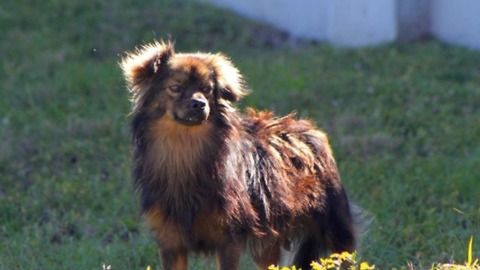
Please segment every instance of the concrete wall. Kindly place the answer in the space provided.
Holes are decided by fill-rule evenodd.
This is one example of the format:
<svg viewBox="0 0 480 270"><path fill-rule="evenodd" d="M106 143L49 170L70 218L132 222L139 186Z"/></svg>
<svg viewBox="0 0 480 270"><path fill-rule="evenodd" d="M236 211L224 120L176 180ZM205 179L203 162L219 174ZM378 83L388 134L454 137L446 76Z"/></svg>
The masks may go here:
<svg viewBox="0 0 480 270"><path fill-rule="evenodd" d="M480 0L200 0L230 9L249 18L270 24L285 31L289 32L292 36L320 41L327 41L339 46L356 47L373 45L398 40L410 41L431 35L446 42L480 49Z"/></svg>
<svg viewBox="0 0 480 270"><path fill-rule="evenodd" d="M473 48L480 49L480 0L432 0L431 7L431 31L434 36L448 43L461 45Z"/></svg>
<svg viewBox="0 0 480 270"><path fill-rule="evenodd" d="M396 34L396 27L395 0L296 0L203 0L216 5L233 10L237 13L252 19L270 24L288 32L293 36L321 41L328 41L338 45L349 46L361 46L386 42L395 40Z"/></svg>
<svg viewBox="0 0 480 270"><path fill-rule="evenodd" d="M327 8L327 18L326 22L327 28L327 33L326 40L334 44L342 46L350 46L355 47L378 44L395 40L397 34L396 21L396 4L395 0L335 0L328 2Z"/></svg>
<svg viewBox="0 0 480 270"><path fill-rule="evenodd" d="M294 36L304 38L316 40L325 40L327 33L327 9L329 0L248 0L204 0L204 2L209 2L216 5L233 10L237 13L252 19L270 24L288 32Z"/></svg>

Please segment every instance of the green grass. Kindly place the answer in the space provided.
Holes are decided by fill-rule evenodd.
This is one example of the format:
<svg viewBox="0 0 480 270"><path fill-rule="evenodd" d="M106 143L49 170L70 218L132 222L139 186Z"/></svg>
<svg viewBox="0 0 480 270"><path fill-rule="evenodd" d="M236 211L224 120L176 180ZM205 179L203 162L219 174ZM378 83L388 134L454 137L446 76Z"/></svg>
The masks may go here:
<svg viewBox="0 0 480 270"><path fill-rule="evenodd" d="M317 45L301 42L293 47L282 45L283 35L265 26L247 21L222 10L191 2L169 0L157 1L68 1L50 0L35 2L21 0L1 2L0 10L0 269L102 269L102 264L111 265L113 269L159 269L155 245L141 222L131 184L128 119L128 96L118 65L123 51L132 49L138 44L171 35L178 50L222 51L229 55L245 75L253 92L241 105L272 109L282 115L295 109L300 116L311 118L330 135L343 180L352 198L375 219L362 241L359 257L381 269L400 268L410 262L421 270L439 262L464 262L468 239L474 235L474 247L480 246L480 53L429 42L414 44L395 44L357 50L333 48L325 44ZM211 269L212 262L199 258L192 261L193 269ZM243 269L252 269L252 262L245 257Z"/></svg>

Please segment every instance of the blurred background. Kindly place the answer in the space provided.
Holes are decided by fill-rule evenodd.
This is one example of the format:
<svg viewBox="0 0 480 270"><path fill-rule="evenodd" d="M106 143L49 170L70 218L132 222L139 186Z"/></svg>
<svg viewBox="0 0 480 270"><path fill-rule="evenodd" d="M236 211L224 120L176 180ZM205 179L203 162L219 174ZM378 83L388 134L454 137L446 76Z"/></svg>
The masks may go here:
<svg viewBox="0 0 480 270"><path fill-rule="evenodd" d="M257 16L247 11L253 2L240 8L229 5L229 1L200 2L171 0L143 1L69 1L53 0L37 1L20 0L0 2L0 241L0 269L102 269L110 265L112 269L160 269L155 243L142 224L130 179L129 96L118 65L124 52L157 39L173 39L177 51L225 52L245 76L252 93L239 104L240 109L250 106L272 110L279 114L297 111L299 115L313 120L328 133L336 156L343 182L352 198L373 220L361 242L358 256L381 269L401 268L410 263L417 269L429 269L434 263L463 262L467 259L467 246L470 236L474 236L474 256L478 258L480 242L480 53L478 49L478 31L469 32L475 20L453 32L463 34L452 39L444 31L450 23L435 19L438 28L432 28L434 15L430 1L407 2L382 1L385 23L375 16L378 7L369 5L378 1L320 1L319 16L308 18L313 8L313 1L299 1L297 7L284 9L284 1L273 3L263 0L262 13L278 10L288 27L269 19L278 15ZM212 269L214 262L199 257L191 261L191 269ZM419 27L400 15L406 10L417 11ZM437 0L436 10L449 14L456 10ZM294 31L311 26L313 34L328 33L317 37ZM479 9L475 3L456 21L470 21L468 10ZM241 269L253 269L252 261L246 255ZM402 39L403 27L419 34ZM378 35L377 26L383 26L384 35ZM359 37L361 42L346 42ZM304 13L294 13L306 6Z"/></svg>

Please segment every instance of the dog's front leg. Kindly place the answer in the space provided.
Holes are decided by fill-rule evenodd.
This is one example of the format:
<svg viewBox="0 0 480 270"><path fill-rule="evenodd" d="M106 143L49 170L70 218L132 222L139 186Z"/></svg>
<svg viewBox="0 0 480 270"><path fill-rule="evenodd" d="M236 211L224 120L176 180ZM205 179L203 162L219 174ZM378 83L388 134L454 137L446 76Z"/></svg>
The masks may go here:
<svg viewBox="0 0 480 270"><path fill-rule="evenodd" d="M159 255L164 270L188 270L188 258L186 250L180 249L174 249L162 248L160 249L159 250Z"/></svg>
<svg viewBox="0 0 480 270"><path fill-rule="evenodd" d="M242 248L242 244L238 242L231 242L217 248L216 253L217 270L238 270L239 262L241 254Z"/></svg>

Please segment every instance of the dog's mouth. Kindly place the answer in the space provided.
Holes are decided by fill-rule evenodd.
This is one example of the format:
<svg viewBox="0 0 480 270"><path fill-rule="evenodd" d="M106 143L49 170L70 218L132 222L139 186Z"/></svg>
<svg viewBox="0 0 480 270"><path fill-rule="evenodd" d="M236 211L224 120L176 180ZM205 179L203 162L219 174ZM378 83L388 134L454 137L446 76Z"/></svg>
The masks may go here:
<svg viewBox="0 0 480 270"><path fill-rule="evenodd" d="M180 117L178 114L174 113L173 115L175 121L183 125L190 126L200 125L204 123L206 121L207 117L205 114L198 114L190 116Z"/></svg>

